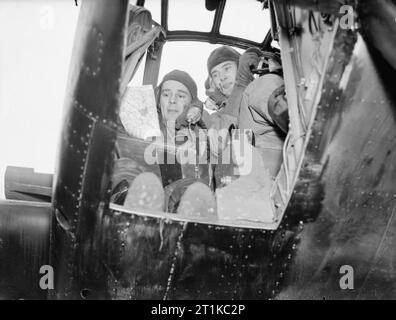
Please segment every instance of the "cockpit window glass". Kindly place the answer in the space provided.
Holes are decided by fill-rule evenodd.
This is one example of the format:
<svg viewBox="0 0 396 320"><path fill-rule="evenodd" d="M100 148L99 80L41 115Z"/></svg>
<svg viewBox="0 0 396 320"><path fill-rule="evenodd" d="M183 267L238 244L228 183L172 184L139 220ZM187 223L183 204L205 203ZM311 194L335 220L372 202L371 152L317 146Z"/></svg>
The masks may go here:
<svg viewBox="0 0 396 320"><path fill-rule="evenodd" d="M264 39L270 28L270 12L266 9L262 11L262 3L255 1L227 0L225 6L222 22L220 28L220 33L224 35L229 35L250 40L261 43Z"/></svg>
<svg viewBox="0 0 396 320"><path fill-rule="evenodd" d="M144 7L148 9L150 12L152 16L152 19L159 24L161 23L161 0L146 0L144 4ZM137 1L132 1L131 4L135 4L133 3Z"/></svg>
<svg viewBox="0 0 396 320"><path fill-rule="evenodd" d="M198 31L207 32L211 31L212 26L214 18L215 11L208 11L205 6L205 0L169 0L168 29L171 30L183 30Z"/></svg>

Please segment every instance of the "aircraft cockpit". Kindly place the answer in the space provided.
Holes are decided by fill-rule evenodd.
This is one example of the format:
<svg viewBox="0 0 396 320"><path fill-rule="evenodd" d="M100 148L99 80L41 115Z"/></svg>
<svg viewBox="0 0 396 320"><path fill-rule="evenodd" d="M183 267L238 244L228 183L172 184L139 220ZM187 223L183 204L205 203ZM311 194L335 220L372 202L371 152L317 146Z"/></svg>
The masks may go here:
<svg viewBox="0 0 396 320"><path fill-rule="evenodd" d="M275 229L279 226L288 203L299 167L311 116L314 110L316 91L321 80L321 70L325 62L324 51L331 41L334 19L313 12L306 22L310 27L314 21L317 30L303 36L297 33L290 35L286 33L285 26L298 24L297 20L304 19L295 8L285 16L284 22L276 18L276 11L282 9L274 3L266 1L252 1L243 5L237 1L192 1L187 8L176 0L160 1L131 1L129 8L125 65L121 82L121 105L112 190L111 209L145 215L154 213L138 205L134 208L123 206L130 187L137 175L150 172L158 177L164 190L164 206L156 208L158 217L227 226L254 228ZM135 116L125 110L128 100L140 100L130 95L139 86L144 87L151 86L154 90L165 73L173 69L188 70L201 88L200 99L205 100L203 89L206 78L206 61L211 51L222 45L231 46L241 53L249 48L256 47L270 54L278 55L284 85L278 92L288 119L283 124L275 123L283 143L279 149L278 166L272 175L267 173L261 162L257 164L250 154L256 147L249 128L242 132L237 128L229 129L227 156L228 165L216 165L218 159L211 159L210 142L205 134L198 139L197 134L191 139L201 143L194 143L189 156L193 161L189 163L180 163L180 150L187 152L181 146L153 145L153 141L138 139L126 127L136 128L136 122L129 120ZM201 214L184 216L177 210L181 199L188 186L197 182L202 183L209 187L214 196L205 195L201 199L197 190L193 192L199 201L211 203L212 207L207 209L215 214L203 214L206 218L200 218ZM299 65L298 59L301 52L291 52L291 41L298 42L302 51L309 50L313 58L311 65ZM268 73L268 60L261 59L261 65L253 72L256 79ZM255 164L237 186L235 180L240 179L242 170L240 164ZM172 160L160 163L152 159L147 162L147 154L158 158ZM231 20L237 16L250 20L249 24ZM302 42L315 37L314 46ZM207 53L197 59L194 55L195 51ZM244 182L253 176L253 186ZM236 149L239 157L239 171L235 153ZM292 64L299 66L299 71L292 68ZM187 134L182 141L187 141L191 135ZM243 145L246 150L237 150ZM205 158L206 162L196 162ZM253 146L246 149L247 144Z"/></svg>
<svg viewBox="0 0 396 320"><path fill-rule="evenodd" d="M59 102L48 100L43 110L42 100L54 82L59 92L52 95L63 103L56 157L56 167L52 174L37 174L33 170L8 167L5 176L5 201L0 200L0 271L0 298L85 299L332 299L395 298L395 172L395 95L392 85L395 77L394 42L394 1L234 0L84 0L75 7L75 2L56 2L61 16L70 24L63 14L67 9L77 22L74 36L51 27L51 7L44 7L34 39L25 22L14 30L15 23L33 17L27 9L21 20L11 15L21 12L19 5L41 12L34 2L1 2L5 26L7 60L13 60L7 73L13 77L16 65L23 71L20 79L2 77L2 100L8 101L7 118L12 132L22 128L20 135L27 146L32 129L20 120L17 127L11 117L14 105L26 106L14 113L32 122L34 114L49 125L50 112ZM50 49L67 40L58 34L68 35L71 61L52 59L31 54L37 39L46 39ZM16 142L10 152L15 159L31 153L38 158L50 158ZM30 47L26 55L38 60L28 73L18 59L25 46ZM54 287L42 286L42 266L53 268ZM352 267L353 291L344 282L343 267ZM53 138L54 129L45 134ZM64 99L59 93L65 86Z"/></svg>

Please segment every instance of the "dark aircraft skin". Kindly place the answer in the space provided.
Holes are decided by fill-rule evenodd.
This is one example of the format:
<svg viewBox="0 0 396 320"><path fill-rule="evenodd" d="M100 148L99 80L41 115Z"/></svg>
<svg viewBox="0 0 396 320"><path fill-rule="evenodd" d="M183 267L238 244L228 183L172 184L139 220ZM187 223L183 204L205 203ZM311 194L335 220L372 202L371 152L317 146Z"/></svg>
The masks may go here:
<svg viewBox="0 0 396 320"><path fill-rule="evenodd" d="M51 204L11 201L0 201L0 298L11 299L320 299L396 299L396 293L396 119L396 94L394 88L395 71L392 50L396 41L389 36L387 45L373 38L364 25L382 17L366 17L366 2L358 0L358 13L367 20L358 20L362 28L344 29L335 24L327 26L322 39L323 55L328 54L317 104L309 110L312 120L304 136L305 150L286 210L278 229L270 230L224 226L185 221L135 213L109 205L117 128L121 78L124 59L124 41L128 0L85 0L81 5L65 105L65 117ZM308 12L316 1L297 1L296 19L304 32L289 33L290 44L296 51L307 52L314 46L308 31L311 21ZM297 83L299 70L309 74L311 56L303 54L301 66L281 46L286 86ZM48 292L39 288L40 265L52 264L55 274L55 289ZM281 38L285 39L290 24L287 5L280 1L275 3ZM384 25L374 25L379 30L393 28L388 17L396 8L394 1L383 1L376 15L385 14ZM354 269L354 289L340 289L341 269L346 264ZM202 41L203 35L188 34L193 39ZM168 36L181 39L183 33ZM225 38L218 43L227 43L230 39ZM295 46L300 39L303 46ZM247 45L241 40L240 48Z"/></svg>

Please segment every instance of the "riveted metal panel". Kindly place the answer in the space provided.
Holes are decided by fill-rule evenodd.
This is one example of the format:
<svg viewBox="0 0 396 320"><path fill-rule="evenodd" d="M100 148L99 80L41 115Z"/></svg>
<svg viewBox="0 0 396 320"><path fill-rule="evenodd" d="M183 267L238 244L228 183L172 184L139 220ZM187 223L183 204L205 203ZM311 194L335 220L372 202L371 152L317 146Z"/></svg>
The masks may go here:
<svg viewBox="0 0 396 320"><path fill-rule="evenodd" d="M320 101L299 178L285 216L286 221L291 225L296 224L298 220L306 221L305 227L285 285L278 298L340 299L363 298L396 298L396 291L394 285L396 278L394 261L395 253L390 248L396 245L394 234L394 210L396 202L396 160L395 145L396 137L395 96L389 86L395 74L379 54L369 47L357 33L339 29L326 73ZM342 290L340 286L340 268L344 265L349 265L354 268L354 290Z"/></svg>
<svg viewBox="0 0 396 320"><path fill-rule="evenodd" d="M296 236L303 228L299 225L294 232L282 228L276 231L226 227L199 223L171 220L165 218L139 215L112 210L105 213L103 220L104 248L103 263L107 268L108 289L113 299L266 299L274 297L279 291L296 247Z"/></svg>
<svg viewBox="0 0 396 320"><path fill-rule="evenodd" d="M81 6L66 97L65 110L66 121L63 127L63 138L61 142L59 164L55 175L54 206L54 217L52 227L51 254L51 263L60 272L56 272L55 291L51 293L51 298L65 298L69 299L102 298L108 297L105 288L105 268L98 259L101 233L100 224L104 208L110 197L110 179L112 171L120 94L119 90L124 58L124 36L128 4L127 0L112 1L108 0L86 0Z"/></svg>

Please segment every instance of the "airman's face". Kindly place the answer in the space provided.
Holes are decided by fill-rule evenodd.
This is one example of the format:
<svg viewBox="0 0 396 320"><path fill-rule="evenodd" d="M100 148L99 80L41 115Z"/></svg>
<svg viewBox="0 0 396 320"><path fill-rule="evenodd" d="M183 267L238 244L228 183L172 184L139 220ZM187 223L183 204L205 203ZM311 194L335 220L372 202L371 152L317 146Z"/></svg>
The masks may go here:
<svg viewBox="0 0 396 320"><path fill-rule="evenodd" d="M229 97L231 93L234 86L237 73L237 66L236 62L232 61L226 61L219 64L212 68L210 75L215 86L227 97Z"/></svg>
<svg viewBox="0 0 396 320"><path fill-rule="evenodd" d="M180 82L173 80L168 80L163 83L160 94L160 102L161 112L166 122L171 122L176 121L179 115L181 115L185 108L191 103L192 99L191 95L188 89L185 85Z"/></svg>

